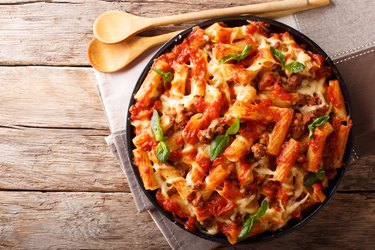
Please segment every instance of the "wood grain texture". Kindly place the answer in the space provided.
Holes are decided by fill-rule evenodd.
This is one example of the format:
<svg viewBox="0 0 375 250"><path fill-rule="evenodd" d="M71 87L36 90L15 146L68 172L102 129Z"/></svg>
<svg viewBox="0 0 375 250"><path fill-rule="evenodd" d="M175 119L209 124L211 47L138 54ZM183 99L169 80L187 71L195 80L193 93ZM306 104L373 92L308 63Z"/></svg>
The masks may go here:
<svg viewBox="0 0 375 250"><path fill-rule="evenodd" d="M7 249L13 248L20 249L167 249L168 245L148 213L137 213L130 194L122 193L59 193L21 192L0 192L0 248Z"/></svg>
<svg viewBox="0 0 375 250"><path fill-rule="evenodd" d="M0 247L8 248L69 249L169 249L167 243L147 213L138 214L135 209L130 194L118 193L63 193L15 192L0 192ZM374 194L365 193L361 194L337 194L329 204L305 225L296 231L274 240L256 244L252 247L240 248L237 249L373 249L375 242L373 235L373 226L375 222Z"/></svg>
<svg viewBox="0 0 375 250"><path fill-rule="evenodd" d="M104 131L81 129L50 129L28 128L20 127L16 129L0 128L0 151L4 153L0 159L0 190L27 190L60 191L76 191L129 192L129 187L120 167L115 158L109 150L104 140L109 131Z"/></svg>
<svg viewBox="0 0 375 250"><path fill-rule="evenodd" d="M97 90L95 86L95 77L92 69L86 68L46 67L0 67L0 91L1 95L0 104L0 126L11 126L18 125L42 127L87 128L91 128L107 130L108 126L99 99Z"/></svg>
<svg viewBox="0 0 375 250"><path fill-rule="evenodd" d="M238 0L232 3L225 0L217 0L201 1L197 0L177 1L157 1L153 0L135 1L100 1L96 0L90 1L30 1L5 0L0 2L0 65L89 65L86 55L87 46L92 37L92 26L94 21L102 12L117 9L147 17L155 17L165 15L169 15L213 8L221 8L262 2L266 0ZM192 23L159 29L146 33L150 35L172 30L190 27Z"/></svg>

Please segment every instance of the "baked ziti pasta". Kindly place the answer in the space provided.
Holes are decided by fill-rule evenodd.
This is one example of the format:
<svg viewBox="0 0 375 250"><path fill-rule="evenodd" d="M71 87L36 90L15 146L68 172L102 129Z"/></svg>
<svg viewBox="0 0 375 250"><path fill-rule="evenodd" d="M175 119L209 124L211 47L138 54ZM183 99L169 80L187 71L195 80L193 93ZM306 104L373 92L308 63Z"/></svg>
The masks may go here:
<svg viewBox="0 0 375 250"><path fill-rule="evenodd" d="M135 96L135 103L130 107L131 121L135 134L133 156L145 189L156 191L156 200L163 209L172 213L177 221L190 231L199 230L209 235L224 234L232 244L267 231L274 231L283 227L292 218L300 219L302 211L325 200L324 188L328 186L328 181L335 177L337 168L343 167L343 157L352 122L346 111L343 97L337 80L330 80L331 69L324 65L324 58L307 50L296 42L289 33L269 33L267 24L262 22L250 22L246 25L238 27L226 27L220 22L203 29L196 26L189 35L169 52L157 57Z"/></svg>

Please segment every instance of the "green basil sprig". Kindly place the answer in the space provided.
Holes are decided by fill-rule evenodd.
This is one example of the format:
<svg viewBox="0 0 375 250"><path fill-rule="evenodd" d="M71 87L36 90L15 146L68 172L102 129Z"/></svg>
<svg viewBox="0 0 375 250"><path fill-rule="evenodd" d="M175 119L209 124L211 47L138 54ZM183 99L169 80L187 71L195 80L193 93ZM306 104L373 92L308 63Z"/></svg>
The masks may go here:
<svg viewBox="0 0 375 250"><path fill-rule="evenodd" d="M225 63L231 60L235 60L238 61L245 59L249 54L253 46L248 44L244 47L244 48L242 52L239 54L230 54L223 57L217 62L220 64Z"/></svg>
<svg viewBox="0 0 375 250"><path fill-rule="evenodd" d="M315 128L323 125L329 120L330 116L322 116L324 117L320 117L316 119L311 123L308 125L309 133L309 137L310 139L313 135L313 131L314 133Z"/></svg>
<svg viewBox="0 0 375 250"><path fill-rule="evenodd" d="M305 66L301 63L297 61L294 61L288 64L284 64L286 63L286 61L285 57L282 52L272 47L270 49L272 54L276 60L277 59L282 65L282 67L283 71L285 69L293 73L298 73L304 70Z"/></svg>
<svg viewBox="0 0 375 250"><path fill-rule="evenodd" d="M294 73L298 73L304 70L305 66L301 63L296 61L294 61L290 63L285 66L285 70L286 69L291 72Z"/></svg>
<svg viewBox="0 0 375 250"><path fill-rule="evenodd" d="M238 117L237 116L233 124L229 127L224 135L219 135L213 139L210 145L210 159L211 161L217 158L224 150L228 145L229 143L229 137L230 135L234 135L238 133L240 126L240 121Z"/></svg>
<svg viewBox="0 0 375 250"><path fill-rule="evenodd" d="M163 80L164 86L167 87L168 83L172 81L172 73L168 71L164 71L160 69L155 68L151 68L154 72L162 76Z"/></svg>
<svg viewBox="0 0 375 250"><path fill-rule="evenodd" d="M243 240L247 237L249 233L252 229L255 221L257 220L264 215L268 207L268 201L265 199L264 199L261 204L261 206L257 212L257 213L249 217L244 223L240 232L238 236L238 241L242 241Z"/></svg>
<svg viewBox="0 0 375 250"><path fill-rule="evenodd" d="M317 172L311 172L307 177L304 182L304 186L309 187L313 184L318 180L323 180L325 176L325 171L321 169Z"/></svg>
<svg viewBox="0 0 375 250"><path fill-rule="evenodd" d="M155 110L153 110L153 114L151 120L151 129L154 136L157 142L158 141L162 141L163 139L163 132L161 127L160 126L160 118L158 112Z"/></svg>
<svg viewBox="0 0 375 250"><path fill-rule="evenodd" d="M277 59L284 67L285 62L285 58L284 54L280 51L272 47L270 47L271 52L275 59Z"/></svg>
<svg viewBox="0 0 375 250"><path fill-rule="evenodd" d="M160 141L156 149L156 156L160 162L161 161L162 163L166 163L169 157L170 152L168 147L164 141Z"/></svg>
<svg viewBox="0 0 375 250"><path fill-rule="evenodd" d="M156 156L161 163L166 163L169 157L170 152L168 147L164 141L165 141L165 136L164 138L163 132L160 126L160 118L158 112L155 110L153 110L153 114L151 120L151 129L154 136L155 140L159 142L159 143L156 149Z"/></svg>

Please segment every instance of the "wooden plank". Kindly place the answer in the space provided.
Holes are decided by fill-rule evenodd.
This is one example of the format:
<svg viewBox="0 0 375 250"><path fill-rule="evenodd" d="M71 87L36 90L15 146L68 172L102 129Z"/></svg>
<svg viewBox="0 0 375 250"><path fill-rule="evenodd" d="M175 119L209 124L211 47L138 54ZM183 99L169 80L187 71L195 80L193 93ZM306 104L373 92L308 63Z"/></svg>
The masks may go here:
<svg viewBox="0 0 375 250"><path fill-rule="evenodd" d="M130 194L124 193L50 193L28 192L0 192L0 248L8 249L12 248L21 249L128 249L132 248L139 249L168 249L167 243L147 213L137 213Z"/></svg>
<svg viewBox="0 0 375 250"><path fill-rule="evenodd" d="M0 67L0 91L2 95L0 109L0 128L1 140L0 145L2 152L6 152L0 161L1 171L0 188L4 189L49 190L74 190L81 191L93 189L95 191L120 191L129 190L124 181L121 171L114 157L110 154L104 141L104 137L109 133L95 85L92 69L78 68L52 67ZM350 167L340 188L341 191L365 191L374 188L375 175L374 168L369 166L375 166L375 155L359 161ZM11 129L14 125L22 130ZM32 127L42 127L42 129L33 129ZM71 128L61 130L57 128Z"/></svg>
<svg viewBox="0 0 375 250"><path fill-rule="evenodd" d="M147 213L138 214L135 209L130 194L122 193L50 193L28 192L0 192L0 243L0 247L28 249L32 248L45 249L76 249L80 248L91 249L111 249L115 248L128 249L168 249L167 243ZM375 195L370 193L361 194L337 194L329 204L305 225L296 231L273 240L253 245L258 249L299 249L303 246L308 249L372 249L375 245L374 233L375 213ZM243 248L238 249L249 249L249 247Z"/></svg>
<svg viewBox="0 0 375 250"><path fill-rule="evenodd" d="M0 126L8 126L21 125L41 127L58 127L108 129L108 125L106 121L95 84L96 80L92 69L84 68L48 67L0 67L0 91L1 95L0 106Z"/></svg>
<svg viewBox="0 0 375 250"><path fill-rule="evenodd" d="M340 191L375 191L375 155L369 155L363 157L352 164L348 169L339 188Z"/></svg>
<svg viewBox="0 0 375 250"><path fill-rule="evenodd" d="M267 1L271 0L240 0L229 2L225 0L218 0L202 1L198 0L176 1L155 1L151 0L139 1L134 0L130 1L86 1L80 0L72 1L56 1L7 0L1 1L0 16L0 65L89 65L86 56L86 48L92 37L92 26L96 18L102 13L109 10L118 9L146 17L155 17L165 15L169 15L213 8L221 8ZM189 27L192 23L173 27L162 28L148 34L159 34L166 31L176 30Z"/></svg>
<svg viewBox="0 0 375 250"><path fill-rule="evenodd" d="M0 190L30 190L91 191L112 192L129 191L128 185L121 169L115 158L109 150L104 140L108 131L102 131L82 129L48 129L26 128L14 129L0 128L0 151L2 155L0 159Z"/></svg>

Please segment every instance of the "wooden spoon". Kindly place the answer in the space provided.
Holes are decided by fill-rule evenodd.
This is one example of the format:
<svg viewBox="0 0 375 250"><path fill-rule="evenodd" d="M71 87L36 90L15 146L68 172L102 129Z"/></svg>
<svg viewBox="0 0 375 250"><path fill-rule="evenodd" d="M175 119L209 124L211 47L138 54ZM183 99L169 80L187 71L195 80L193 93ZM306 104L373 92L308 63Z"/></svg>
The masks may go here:
<svg viewBox="0 0 375 250"><path fill-rule="evenodd" d="M115 43L124 40L130 36L138 33L150 28L170 24L175 24L190 21L195 21L199 19L204 19L223 16L246 14L254 14L270 12L278 12L290 9L302 9L311 6L321 6L329 4L330 0L283 0L285 1L280 1L233 7L222 9L206 10L197 12L154 18L148 18L132 15L128 13L120 11L111 11L104 13L96 19L93 29L95 37L100 41L104 43Z"/></svg>
<svg viewBox="0 0 375 250"><path fill-rule="evenodd" d="M176 35L182 31L178 31L156 36L150 37L134 36L127 39L118 43L110 44L103 43L94 38L89 44L87 52L90 63L94 68L102 72L108 73L118 71L126 66L138 56L148 49L152 47L163 43Z"/></svg>

